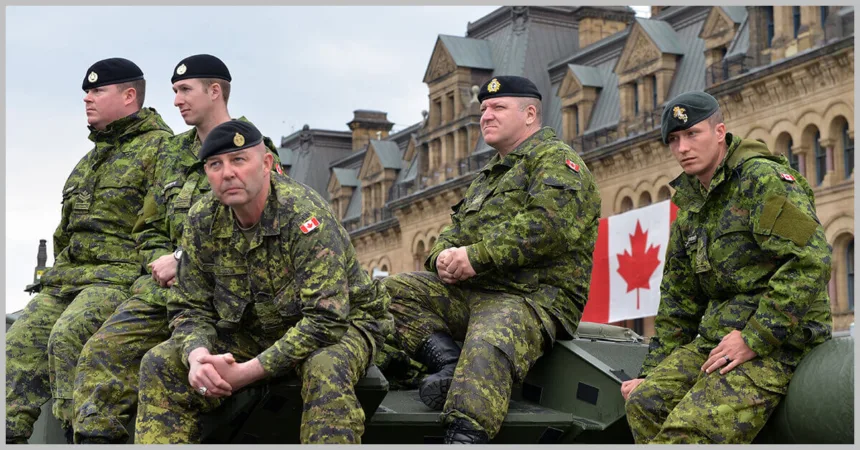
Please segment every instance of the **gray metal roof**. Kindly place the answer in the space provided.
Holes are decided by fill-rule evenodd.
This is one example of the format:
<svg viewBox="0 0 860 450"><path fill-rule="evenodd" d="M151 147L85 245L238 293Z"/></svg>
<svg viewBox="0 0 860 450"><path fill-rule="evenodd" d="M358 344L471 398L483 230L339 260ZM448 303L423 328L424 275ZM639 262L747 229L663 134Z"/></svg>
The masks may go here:
<svg viewBox="0 0 860 450"><path fill-rule="evenodd" d="M594 67L572 64L568 64L568 67L573 73L584 87L603 87L606 78L604 73L598 69Z"/></svg>
<svg viewBox="0 0 860 450"><path fill-rule="evenodd" d="M281 162L282 166L288 166L286 167L292 166L294 157L293 150L289 148L285 148L281 147L282 148L277 148L278 155Z"/></svg>
<svg viewBox="0 0 860 450"><path fill-rule="evenodd" d="M705 58L704 54L705 42L698 37L704 24L704 21L699 21L677 31L679 43L685 47L684 55L680 60L676 68L672 84L665 101L669 101L674 97L682 93L697 90L705 90Z"/></svg>
<svg viewBox="0 0 860 450"><path fill-rule="evenodd" d="M376 153L384 169L401 169L402 166L401 151L397 143L392 141L370 140L370 145Z"/></svg>
<svg viewBox="0 0 860 450"><path fill-rule="evenodd" d="M358 179L358 170L356 169L332 168L333 176L337 179L341 186L347 186L356 187L361 185Z"/></svg>
<svg viewBox="0 0 860 450"><path fill-rule="evenodd" d="M411 161L407 162L408 166L405 170L401 170L398 174L395 184L401 182L406 182L414 180L417 176L418 170L418 162L419 158L415 156Z"/></svg>
<svg viewBox="0 0 860 450"><path fill-rule="evenodd" d="M485 40L454 36L440 34L438 38L443 44L453 59L455 64L460 67L465 67L491 70L495 67L489 43Z"/></svg>
<svg viewBox="0 0 860 450"><path fill-rule="evenodd" d="M741 24L735 36L727 49L726 59L741 55L746 55L749 47L749 32L748 17Z"/></svg>
<svg viewBox="0 0 860 450"><path fill-rule="evenodd" d="M320 194L326 200L330 200L327 189L329 181L330 174L325 168L329 167L332 161L339 159L350 152L339 149L334 149L322 147L314 147L313 149L294 151L294 162L290 170L289 176L294 179L309 186Z"/></svg>
<svg viewBox="0 0 860 450"><path fill-rule="evenodd" d="M636 21L653 41L658 48L662 53L675 54L679 55L685 52L684 44L680 37L669 23L661 20L656 20L636 18Z"/></svg>
<svg viewBox="0 0 860 450"><path fill-rule="evenodd" d="M729 17L734 23L739 24L746 20L747 16L747 10L745 6L721 6L721 8Z"/></svg>
<svg viewBox="0 0 860 450"><path fill-rule="evenodd" d="M592 112L591 118L583 134L585 134L608 127L617 125L620 119L620 96L618 86L618 78L614 71L616 65L620 56L602 63L594 68L601 73L604 79L604 83Z"/></svg>
<svg viewBox="0 0 860 450"><path fill-rule="evenodd" d="M358 188L354 189L345 213L343 220L346 220L354 218L360 217L361 213L362 205L362 188Z"/></svg>

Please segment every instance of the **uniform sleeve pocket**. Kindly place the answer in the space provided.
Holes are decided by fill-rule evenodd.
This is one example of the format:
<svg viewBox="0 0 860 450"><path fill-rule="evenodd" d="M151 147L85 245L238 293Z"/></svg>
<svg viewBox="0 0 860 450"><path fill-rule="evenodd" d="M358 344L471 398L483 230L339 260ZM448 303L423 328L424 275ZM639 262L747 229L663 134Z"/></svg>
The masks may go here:
<svg viewBox="0 0 860 450"><path fill-rule="evenodd" d="M783 195L774 195L768 197L765 201L761 215L755 229L755 233L763 235L773 235L790 240L800 247L805 246L817 229L818 223L798 208Z"/></svg>

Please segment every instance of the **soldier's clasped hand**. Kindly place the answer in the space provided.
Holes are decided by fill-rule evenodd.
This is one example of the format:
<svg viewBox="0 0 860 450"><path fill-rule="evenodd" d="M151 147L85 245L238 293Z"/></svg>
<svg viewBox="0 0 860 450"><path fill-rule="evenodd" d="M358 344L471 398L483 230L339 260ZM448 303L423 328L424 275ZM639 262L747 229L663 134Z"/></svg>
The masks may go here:
<svg viewBox="0 0 860 450"><path fill-rule="evenodd" d="M740 331L734 330L723 337L720 343L710 352L709 357L703 365L701 370L710 373L717 369L722 368L719 373L722 375L732 370L739 365L756 357L758 354L749 348L743 339Z"/></svg>

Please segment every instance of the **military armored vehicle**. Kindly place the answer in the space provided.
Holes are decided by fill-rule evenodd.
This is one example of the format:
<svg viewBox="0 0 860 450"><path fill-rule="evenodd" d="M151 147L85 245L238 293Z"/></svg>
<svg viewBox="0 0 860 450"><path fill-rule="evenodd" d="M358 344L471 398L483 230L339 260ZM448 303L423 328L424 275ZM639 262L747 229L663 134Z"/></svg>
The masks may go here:
<svg viewBox="0 0 860 450"><path fill-rule="evenodd" d="M620 388L622 382L638 374L647 351L643 338L627 328L583 322L572 340L557 342L552 351L537 362L521 385L515 386L507 416L500 431L491 443L517 444L594 443L632 444L633 439L627 423ZM797 369L785 398L754 442L771 444L796 443L854 443L854 337L842 335L822 344L805 357ZM296 378L284 378L248 388L233 395L216 411L206 416L204 424L204 443L298 444L301 413L300 381ZM385 444L441 444L445 432L439 420L439 413L428 408L420 401L417 390L393 390L379 369L373 365L355 387L366 416L366 429L362 442ZM62 429L52 415L49 401L36 424L30 443L66 443ZM7 329L18 316L7 313ZM41 250L37 265L45 271ZM133 443L133 419L130 432Z"/></svg>

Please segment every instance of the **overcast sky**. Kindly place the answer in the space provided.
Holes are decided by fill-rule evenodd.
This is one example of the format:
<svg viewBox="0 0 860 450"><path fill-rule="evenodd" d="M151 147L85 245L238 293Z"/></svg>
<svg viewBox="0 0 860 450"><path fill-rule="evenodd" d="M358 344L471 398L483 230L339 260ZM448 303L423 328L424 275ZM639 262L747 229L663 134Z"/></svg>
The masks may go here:
<svg viewBox="0 0 860 450"><path fill-rule="evenodd" d="M31 297L22 290L32 279L39 239L48 239L49 266L52 262L51 237L59 221L62 185L75 164L91 149L80 87L88 66L101 59L120 56L138 63L147 78L146 105L157 109L176 134L188 130L173 104L170 75L178 60L193 54L211 53L225 61L233 77L229 111L234 118L243 114L276 142L307 124L313 128L345 130L355 109L385 110L397 131L421 120L421 111L427 108L427 87L422 80L438 34L465 35L468 22L474 22L497 8L493 6L370 7L364 6L303 7L295 6L202 6L168 7L162 6L36 7L6 6L6 313L21 309ZM649 7L634 7L644 13Z"/></svg>

